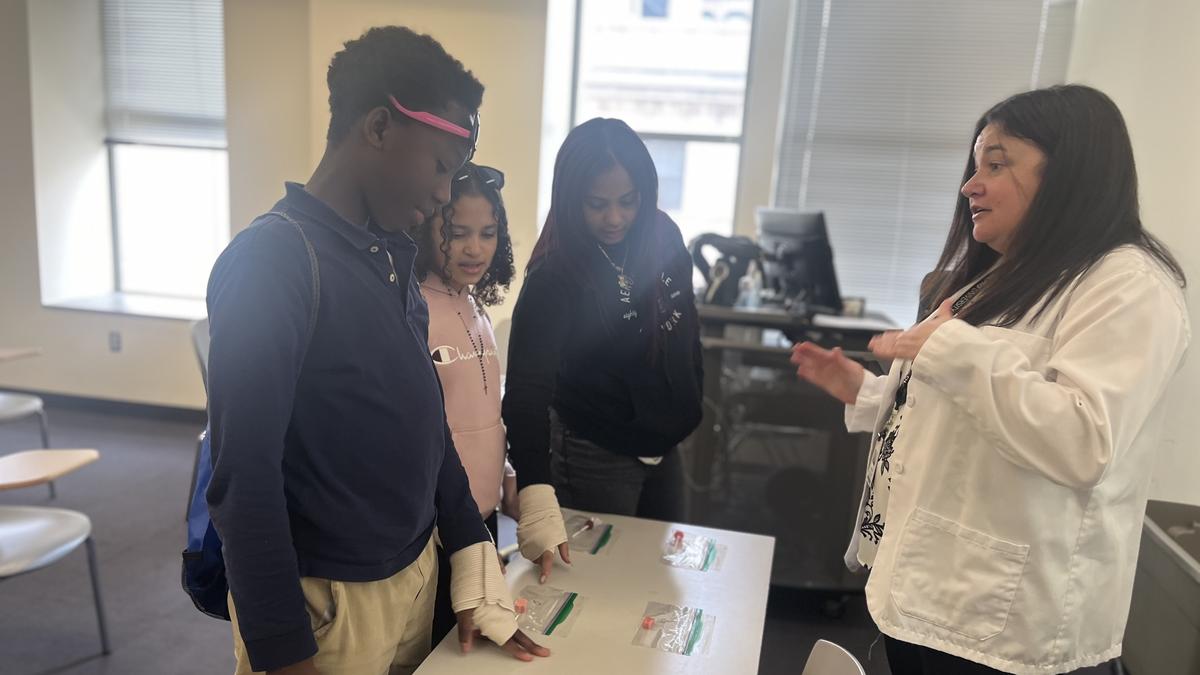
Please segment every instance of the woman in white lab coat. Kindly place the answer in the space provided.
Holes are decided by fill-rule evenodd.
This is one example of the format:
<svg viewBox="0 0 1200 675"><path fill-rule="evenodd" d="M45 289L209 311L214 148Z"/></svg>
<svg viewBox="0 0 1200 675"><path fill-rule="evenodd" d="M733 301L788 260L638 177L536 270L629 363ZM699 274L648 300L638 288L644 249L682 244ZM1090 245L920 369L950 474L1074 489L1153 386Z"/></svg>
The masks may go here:
<svg viewBox="0 0 1200 675"><path fill-rule="evenodd" d="M1066 85L1019 94L993 107L978 121L953 222L938 268L944 272L923 303L936 310L907 331L877 335L870 349L893 364L887 376L874 377L840 353L805 343L793 350L799 375L845 402L848 429L874 433L858 526L846 557L848 566L870 568L866 596L870 613L885 636L892 673L1065 673L1118 658L1131 596L1142 523L1168 383L1181 364L1190 336L1183 296L1184 274L1175 259L1140 223L1133 152L1121 114L1109 97L1089 87Z"/></svg>

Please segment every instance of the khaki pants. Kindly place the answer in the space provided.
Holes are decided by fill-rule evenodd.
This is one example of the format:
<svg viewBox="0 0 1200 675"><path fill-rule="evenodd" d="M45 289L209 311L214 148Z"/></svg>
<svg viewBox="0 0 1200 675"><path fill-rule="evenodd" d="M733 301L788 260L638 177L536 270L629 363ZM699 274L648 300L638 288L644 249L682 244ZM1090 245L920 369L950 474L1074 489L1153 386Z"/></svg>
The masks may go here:
<svg viewBox="0 0 1200 675"><path fill-rule="evenodd" d="M405 675L414 672L430 651L431 628L437 581L437 563L432 537L422 554L405 569L387 579L371 582L346 582L307 577L300 579L318 650L313 659L321 675ZM236 675L247 675L252 672L240 632L231 596L229 606L233 628L234 650L237 661Z"/></svg>

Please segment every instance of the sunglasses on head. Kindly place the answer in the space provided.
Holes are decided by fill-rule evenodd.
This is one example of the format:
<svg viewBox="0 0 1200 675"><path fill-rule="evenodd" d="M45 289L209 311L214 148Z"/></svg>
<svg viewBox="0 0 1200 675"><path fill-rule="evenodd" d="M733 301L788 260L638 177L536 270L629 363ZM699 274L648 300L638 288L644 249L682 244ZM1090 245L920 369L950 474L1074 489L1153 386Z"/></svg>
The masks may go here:
<svg viewBox="0 0 1200 675"><path fill-rule="evenodd" d="M470 129L465 128L441 117L425 111L413 111L403 106L393 95L389 95L389 101L399 112L409 118L468 141L468 151L464 162L469 162L475 154L479 132L479 116L477 112L470 116Z"/></svg>
<svg viewBox="0 0 1200 675"><path fill-rule="evenodd" d="M480 165L467 164L455 175L454 180L456 182L467 180L474 174L477 178L480 185L499 191L504 187L504 174L500 171L492 167Z"/></svg>

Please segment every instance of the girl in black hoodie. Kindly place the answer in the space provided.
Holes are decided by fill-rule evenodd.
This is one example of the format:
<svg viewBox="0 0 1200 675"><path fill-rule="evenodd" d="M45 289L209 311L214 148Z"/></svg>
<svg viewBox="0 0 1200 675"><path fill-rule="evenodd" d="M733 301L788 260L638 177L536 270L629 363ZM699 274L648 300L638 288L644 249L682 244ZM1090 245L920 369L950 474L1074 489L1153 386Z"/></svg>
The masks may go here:
<svg viewBox="0 0 1200 675"><path fill-rule="evenodd" d="M638 135L621 120L596 118L574 128L562 145L555 164L551 209L529 263L526 279L513 316L503 414L520 487L522 517L517 531L524 555L549 570L550 553L556 545L565 559L569 559L557 506L665 520L679 520L682 500L682 466L675 448L701 422L702 376L698 322L693 298L691 262L677 225L657 207L658 179L652 159Z"/></svg>

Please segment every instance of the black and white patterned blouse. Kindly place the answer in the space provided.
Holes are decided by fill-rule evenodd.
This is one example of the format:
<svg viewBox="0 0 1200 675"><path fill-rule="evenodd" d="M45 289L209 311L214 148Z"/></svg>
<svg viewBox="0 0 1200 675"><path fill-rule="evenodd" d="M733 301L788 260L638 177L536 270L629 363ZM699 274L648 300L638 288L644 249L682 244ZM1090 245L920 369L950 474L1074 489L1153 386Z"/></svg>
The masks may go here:
<svg viewBox="0 0 1200 675"><path fill-rule="evenodd" d="M865 490L866 494L859 523L860 540L857 553L859 563L868 568L873 566L875 557L885 529L887 508L890 495L892 461L903 421L908 384L911 377L911 363L902 377L902 382L896 392L892 407L885 422L873 437L869 456Z"/></svg>

